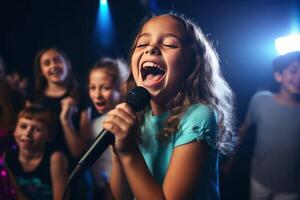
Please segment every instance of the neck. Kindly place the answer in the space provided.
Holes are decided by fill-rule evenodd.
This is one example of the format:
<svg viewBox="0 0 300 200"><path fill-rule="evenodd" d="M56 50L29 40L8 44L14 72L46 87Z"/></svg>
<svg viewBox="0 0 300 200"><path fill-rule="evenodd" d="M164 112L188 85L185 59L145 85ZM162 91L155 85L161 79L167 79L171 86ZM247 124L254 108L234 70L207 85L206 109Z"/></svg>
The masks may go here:
<svg viewBox="0 0 300 200"><path fill-rule="evenodd" d="M165 104L154 101L156 100L151 100L150 102L151 108L153 115L160 115L167 111L167 108Z"/></svg>
<svg viewBox="0 0 300 200"><path fill-rule="evenodd" d="M300 106L300 96L298 95L293 95L289 93L282 90L277 94L276 93L275 98L276 100L284 105L291 106Z"/></svg>
<svg viewBox="0 0 300 200"><path fill-rule="evenodd" d="M26 162L34 160L37 160L41 158L43 154L43 153L42 149L41 151L33 150L28 150L20 149L19 154L19 158L21 162Z"/></svg>
<svg viewBox="0 0 300 200"><path fill-rule="evenodd" d="M45 94L48 96L55 97L59 97L65 94L66 90L67 90L65 85L61 84L57 84L49 83L46 89Z"/></svg>

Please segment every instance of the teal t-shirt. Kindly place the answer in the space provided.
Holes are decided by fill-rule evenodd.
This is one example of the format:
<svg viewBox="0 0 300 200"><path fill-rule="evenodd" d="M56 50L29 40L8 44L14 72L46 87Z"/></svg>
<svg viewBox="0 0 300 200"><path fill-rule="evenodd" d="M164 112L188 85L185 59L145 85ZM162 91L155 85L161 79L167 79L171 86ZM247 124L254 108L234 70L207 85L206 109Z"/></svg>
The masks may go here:
<svg viewBox="0 0 300 200"><path fill-rule="evenodd" d="M204 104L195 104L189 108L180 121L179 129L176 133L172 135L168 143L164 144L160 144L157 139L157 134L161 132L163 125L169 114L168 112L158 116L151 115L153 114L149 108L145 115L143 124L141 128L141 140L140 149L151 173L158 183L162 184L174 149L178 146L197 141L206 141L212 148L210 160L205 169L204 175L199 186L199 191L195 198L196 199L204 199L206 200L219 199L218 165L218 154L216 149L218 129L217 128L217 119L216 112Z"/></svg>

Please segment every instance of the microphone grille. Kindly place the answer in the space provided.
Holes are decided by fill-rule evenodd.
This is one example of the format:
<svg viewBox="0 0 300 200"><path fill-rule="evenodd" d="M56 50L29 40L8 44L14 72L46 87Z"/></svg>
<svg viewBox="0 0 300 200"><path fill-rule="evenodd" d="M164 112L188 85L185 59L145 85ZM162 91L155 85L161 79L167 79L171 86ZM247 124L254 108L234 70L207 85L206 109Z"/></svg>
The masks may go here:
<svg viewBox="0 0 300 200"><path fill-rule="evenodd" d="M146 106L149 102L151 97L150 94L145 88L141 87L137 87L129 91L126 97L125 102L129 104L133 109L136 112L140 111L146 107Z"/></svg>

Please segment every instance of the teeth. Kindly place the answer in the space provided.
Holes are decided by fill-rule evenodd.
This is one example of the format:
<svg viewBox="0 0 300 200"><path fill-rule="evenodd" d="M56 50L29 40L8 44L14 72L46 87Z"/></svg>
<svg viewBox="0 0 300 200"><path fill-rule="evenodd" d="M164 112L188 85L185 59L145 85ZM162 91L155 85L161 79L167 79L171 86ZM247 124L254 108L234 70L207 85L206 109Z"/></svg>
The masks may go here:
<svg viewBox="0 0 300 200"><path fill-rule="evenodd" d="M101 106L107 104L104 102L96 102L96 105Z"/></svg>
<svg viewBox="0 0 300 200"><path fill-rule="evenodd" d="M62 70L55 68L51 69L50 68L50 73L53 74L60 74L60 71Z"/></svg>
<svg viewBox="0 0 300 200"><path fill-rule="evenodd" d="M163 70L164 69L157 64L152 62L145 62L145 64L144 62L142 66L143 68L148 67L155 67L161 69L159 70Z"/></svg>

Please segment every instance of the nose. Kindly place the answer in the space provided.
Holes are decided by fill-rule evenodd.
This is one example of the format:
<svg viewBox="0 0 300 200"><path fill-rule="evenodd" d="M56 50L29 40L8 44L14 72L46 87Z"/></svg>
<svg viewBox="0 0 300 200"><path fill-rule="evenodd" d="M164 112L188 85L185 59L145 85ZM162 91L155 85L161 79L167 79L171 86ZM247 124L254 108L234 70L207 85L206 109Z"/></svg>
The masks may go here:
<svg viewBox="0 0 300 200"><path fill-rule="evenodd" d="M154 55L159 55L160 54L160 50L155 46L151 45L149 45L146 49L145 53L147 54Z"/></svg>
<svg viewBox="0 0 300 200"><path fill-rule="evenodd" d="M58 62L56 60L52 59L51 61L50 59L50 66L51 68L55 68L58 67Z"/></svg>
<svg viewBox="0 0 300 200"><path fill-rule="evenodd" d="M97 96L96 94L97 98L97 99L101 99L103 96L102 92L102 88L99 88L97 91Z"/></svg>
<svg viewBox="0 0 300 200"><path fill-rule="evenodd" d="M28 127L25 132L25 134L27 137L31 137L34 129L33 127Z"/></svg>

